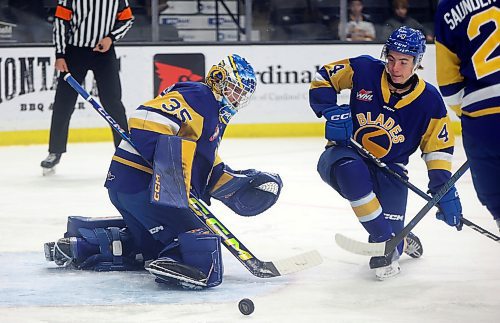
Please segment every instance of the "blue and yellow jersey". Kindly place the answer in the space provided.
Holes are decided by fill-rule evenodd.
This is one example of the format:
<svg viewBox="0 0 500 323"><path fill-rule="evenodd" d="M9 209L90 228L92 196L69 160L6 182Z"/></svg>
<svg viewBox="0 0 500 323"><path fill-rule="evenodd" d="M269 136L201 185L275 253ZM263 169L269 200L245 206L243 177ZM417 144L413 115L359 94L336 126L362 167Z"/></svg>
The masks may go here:
<svg viewBox="0 0 500 323"><path fill-rule="evenodd" d="M497 1L492 0L478 1L456 0L441 0L438 5L435 23L437 81L446 103L459 115L474 117L500 113L500 9Z"/></svg>
<svg viewBox="0 0 500 323"><path fill-rule="evenodd" d="M202 195L206 188L214 163L221 164L220 158L216 160L218 146L228 122L219 117L220 104L215 98L210 88L203 83L191 82L180 82L167 89L154 99L147 102L138 107L129 118L130 137L137 150L126 141L122 141L113 156L105 186L126 193L133 193L148 189L153 171L149 165L152 164L157 140L160 135L175 135L192 141L196 143L192 165L190 171L190 183L186 183L187 187L191 186L191 192L198 197ZM149 164L145 161L143 157L148 160Z"/></svg>
<svg viewBox="0 0 500 323"><path fill-rule="evenodd" d="M429 188L434 191L442 185L451 175L451 162L454 146L454 138L451 128L451 123L441 96L435 87L419 78L417 85L410 91L403 96L390 92L385 65L383 61L367 56L358 57L342 60L325 65L319 70L311 84L309 96L311 106L318 117L322 117L324 109L337 105L337 93L345 89L351 89L350 100L350 105L353 121L353 138L383 162L399 164L403 167L408 163L409 157L420 147L429 172Z"/></svg>

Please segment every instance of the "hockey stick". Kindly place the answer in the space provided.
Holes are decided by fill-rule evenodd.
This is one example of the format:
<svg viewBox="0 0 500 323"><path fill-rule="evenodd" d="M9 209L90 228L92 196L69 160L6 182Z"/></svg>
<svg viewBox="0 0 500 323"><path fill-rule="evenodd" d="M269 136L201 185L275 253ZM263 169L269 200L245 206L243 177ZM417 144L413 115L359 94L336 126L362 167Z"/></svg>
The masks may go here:
<svg viewBox="0 0 500 323"><path fill-rule="evenodd" d="M348 237L342 234L338 233L335 236L335 241L339 246L347 251L357 254L369 256L383 256L387 255L394 250L397 246L426 214L434 207L455 183L467 170L469 166L467 160L436 193L407 225L403 229L403 230L387 241L376 243L362 242Z"/></svg>
<svg viewBox="0 0 500 323"><path fill-rule="evenodd" d="M351 142L359 151L371 159L370 160L390 174L397 178L401 182L415 193L423 198L427 201L431 200L430 196L404 178L398 173L394 171L372 154L365 148L357 142L351 138ZM466 219L462 217L460 226L459 230L461 230L462 223L489 238L500 243L500 238L494 234Z"/></svg>
<svg viewBox="0 0 500 323"><path fill-rule="evenodd" d="M277 261L262 261L255 257L208 209L203 203L190 193L189 203L189 207L203 226L213 233L221 236L225 246L233 256L234 256L254 275L261 278L267 278L285 275L316 266L322 263L322 258L316 250L311 251ZM97 101L93 99L87 91L68 73L64 76L64 80L87 101L91 104L98 113L111 125L113 129L119 133L123 140L127 142L138 152L128 133L118 125L118 124ZM153 167L149 161L143 157L143 158L151 168Z"/></svg>

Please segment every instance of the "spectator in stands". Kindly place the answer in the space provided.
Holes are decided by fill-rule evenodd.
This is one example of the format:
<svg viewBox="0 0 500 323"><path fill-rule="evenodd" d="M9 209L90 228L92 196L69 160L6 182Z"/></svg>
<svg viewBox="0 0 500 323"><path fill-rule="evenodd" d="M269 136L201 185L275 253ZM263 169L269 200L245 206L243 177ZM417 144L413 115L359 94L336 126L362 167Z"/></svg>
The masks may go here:
<svg viewBox="0 0 500 323"><path fill-rule="evenodd" d="M376 33L375 32L375 28L373 24L369 19L367 15L363 14L363 2L360 0L349 0L349 15L345 30L346 34L346 39L350 41L371 41L375 40Z"/></svg>
<svg viewBox="0 0 500 323"><path fill-rule="evenodd" d="M393 0L393 11L394 15L385 22L382 32L382 37L379 39L387 39L392 32L400 27L404 25L414 29L420 30L426 37L426 41L433 41L433 37L432 33L423 26L423 25L413 18L408 16L408 9L409 7L408 0Z"/></svg>

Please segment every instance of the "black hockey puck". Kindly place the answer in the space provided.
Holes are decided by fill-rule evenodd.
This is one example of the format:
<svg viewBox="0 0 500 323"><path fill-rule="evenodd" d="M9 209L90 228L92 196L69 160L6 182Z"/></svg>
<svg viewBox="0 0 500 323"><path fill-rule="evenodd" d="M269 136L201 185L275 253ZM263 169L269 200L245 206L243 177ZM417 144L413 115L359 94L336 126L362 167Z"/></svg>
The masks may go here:
<svg viewBox="0 0 500 323"><path fill-rule="evenodd" d="M254 308L254 304L251 299L245 298L239 301L241 302L238 303L238 307L241 313L245 315L249 315L253 313L255 306Z"/></svg>

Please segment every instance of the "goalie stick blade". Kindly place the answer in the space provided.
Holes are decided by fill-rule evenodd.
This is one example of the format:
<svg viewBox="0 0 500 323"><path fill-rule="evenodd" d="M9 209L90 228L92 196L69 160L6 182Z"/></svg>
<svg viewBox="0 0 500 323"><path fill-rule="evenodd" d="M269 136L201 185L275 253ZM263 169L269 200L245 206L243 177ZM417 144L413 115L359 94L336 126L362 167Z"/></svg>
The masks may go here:
<svg viewBox="0 0 500 323"><path fill-rule="evenodd" d="M350 238L342 234L338 233L335 236L335 240L338 246L347 251L356 254L367 256L384 256L386 253L386 242L373 243L363 242Z"/></svg>
<svg viewBox="0 0 500 323"><path fill-rule="evenodd" d="M306 252L298 255L272 262L272 263L279 273L281 275L285 275L297 272L320 265L324 261L318 251L314 250L312 251Z"/></svg>

